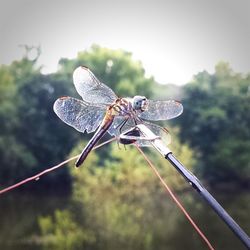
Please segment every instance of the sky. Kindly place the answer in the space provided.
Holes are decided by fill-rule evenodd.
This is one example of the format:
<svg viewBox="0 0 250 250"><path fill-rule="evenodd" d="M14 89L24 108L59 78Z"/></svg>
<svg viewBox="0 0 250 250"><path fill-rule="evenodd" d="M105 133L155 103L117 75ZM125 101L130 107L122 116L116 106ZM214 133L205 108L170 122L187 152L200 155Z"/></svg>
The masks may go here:
<svg viewBox="0 0 250 250"><path fill-rule="evenodd" d="M90 48L93 43L112 49L123 49L132 53L135 60L140 60L145 68L147 76L152 76L160 83L184 84L191 80L193 75L204 69L213 74L215 65L220 61L228 61L235 72L250 73L250 0L151 0L146 1L94 0L73 0L69 1L47 0L40 1L32 0L0 0L0 64L9 64L13 60L21 58L24 51L18 46L25 44L33 46L41 46L42 53L38 62L43 65L43 73L49 73L57 70L58 60L63 57L72 58L76 57L78 52Z"/></svg>

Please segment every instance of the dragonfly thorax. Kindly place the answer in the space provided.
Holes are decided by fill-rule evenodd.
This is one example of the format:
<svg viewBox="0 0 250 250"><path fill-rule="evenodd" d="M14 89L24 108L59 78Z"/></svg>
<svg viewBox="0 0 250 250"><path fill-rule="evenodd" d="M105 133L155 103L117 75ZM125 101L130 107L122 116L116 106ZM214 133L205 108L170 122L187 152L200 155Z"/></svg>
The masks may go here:
<svg viewBox="0 0 250 250"><path fill-rule="evenodd" d="M146 97L142 96L136 96L132 98L118 98L115 102L111 107L112 111L112 115L119 116L133 117L139 113L140 113L146 110L148 105L148 101L147 101Z"/></svg>

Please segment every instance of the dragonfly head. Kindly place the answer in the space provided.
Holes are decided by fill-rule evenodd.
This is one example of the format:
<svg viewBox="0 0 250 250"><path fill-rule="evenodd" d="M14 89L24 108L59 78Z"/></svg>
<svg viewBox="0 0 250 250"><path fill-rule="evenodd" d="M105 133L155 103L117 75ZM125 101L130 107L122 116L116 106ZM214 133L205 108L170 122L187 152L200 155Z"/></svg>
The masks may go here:
<svg viewBox="0 0 250 250"><path fill-rule="evenodd" d="M148 105L148 101L146 97L144 96L134 96L132 100L132 106L134 110L138 110L143 112L144 111L147 109Z"/></svg>

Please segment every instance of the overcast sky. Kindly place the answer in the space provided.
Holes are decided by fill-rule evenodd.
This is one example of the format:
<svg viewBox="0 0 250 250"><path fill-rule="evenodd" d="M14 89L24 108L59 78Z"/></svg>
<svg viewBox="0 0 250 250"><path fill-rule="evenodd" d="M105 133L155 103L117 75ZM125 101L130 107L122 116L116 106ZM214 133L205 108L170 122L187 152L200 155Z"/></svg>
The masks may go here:
<svg viewBox="0 0 250 250"><path fill-rule="evenodd" d="M90 47L93 43L113 49L121 48L133 53L135 59L141 60L148 75L153 75L158 82L183 84L189 81L194 74L205 69L212 73L217 62L221 60L228 61L236 72L250 72L250 0L172 0L124 1L114 0L102 1L84 0L80 1L34 0L0 0L0 64L8 64L14 59L19 59L23 52L18 46L20 44L41 45L42 51L40 63L44 65L44 73L57 70L57 61L62 57L76 58L77 52Z"/></svg>

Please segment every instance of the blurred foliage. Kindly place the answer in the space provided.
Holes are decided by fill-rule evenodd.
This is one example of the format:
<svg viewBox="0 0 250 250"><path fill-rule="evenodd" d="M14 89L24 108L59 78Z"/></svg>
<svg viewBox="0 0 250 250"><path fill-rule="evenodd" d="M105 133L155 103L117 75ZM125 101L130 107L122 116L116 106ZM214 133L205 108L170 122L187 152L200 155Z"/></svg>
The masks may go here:
<svg viewBox="0 0 250 250"><path fill-rule="evenodd" d="M233 188L236 185L249 186L250 176L250 131L249 127L250 121L250 75L244 76L240 74L234 73L227 63L221 62L216 66L214 75L204 71L194 76L193 82L184 86L184 95L183 99L184 111L183 115L177 121L180 126L180 134L183 141L188 141L192 147L199 152L199 163L196 170L213 185L227 184L231 183Z"/></svg>
<svg viewBox="0 0 250 250"><path fill-rule="evenodd" d="M31 61L29 58L29 52L31 48L27 47L25 55L22 60L13 62L10 66L1 66L0 69L0 122L1 120L0 141L1 171L0 180L0 184L11 184L16 181L26 177L37 171L61 161L66 158L73 146L80 140L82 135L62 123L54 113L52 108L54 102L58 97L67 95L79 97L74 89L72 79L72 73L75 68L80 65L88 65L95 73L102 80L114 89L117 94L122 96L137 93L144 94L150 97L153 79L146 79L144 76L144 70L140 62L133 61L131 53L125 52L121 50L110 50L96 46L93 46L90 50L79 53L78 57L73 60L61 59L60 64L60 70L54 74L45 75L41 74L41 67L37 67L37 57ZM48 176L43 182L52 189L56 186L62 186L69 187L70 179L67 169ZM41 49L38 48L38 57Z"/></svg>
<svg viewBox="0 0 250 250"><path fill-rule="evenodd" d="M174 204L166 202L168 199L164 190L150 168L135 147L130 146L126 149L122 146L119 148L115 142L111 146L109 160L102 158L102 164L100 164L99 154L92 152L84 163L82 167L76 170L72 163L70 167L74 181L71 207L67 210L55 212L54 217L44 217L40 218L40 224L42 231L42 240L46 245L49 242L52 249L61 249L61 243L65 242L63 249L81 249L84 247L94 249L151 249L158 248L158 244L163 245L166 233L170 233L174 230L173 226L167 229L164 225L168 224L170 220L177 220L177 215L173 218L169 219L169 205L171 210L174 210ZM170 186L177 189L182 187L181 177L169 167L166 167L166 161L157 160L159 158L152 154L152 158ZM192 158L188 158L193 155L186 145L181 145L176 139L175 146L178 157L184 159L187 165L192 165ZM72 155L78 154L83 145L77 147L73 150ZM71 232L67 233L68 229L64 230L65 224L73 227ZM73 241L74 237L78 237L82 240ZM61 212L63 215L59 221L58 216ZM75 243L69 247L65 247L71 242ZM61 236L63 240L55 240ZM78 233L73 234L74 230Z"/></svg>
<svg viewBox="0 0 250 250"><path fill-rule="evenodd" d="M56 209L54 218L50 217L51 216L40 218L39 223L42 233L46 235L46 237L43 237L43 245L51 249L55 249L59 250L64 249L81 249L82 244L86 241L91 242L93 237L90 233L85 232L85 230L80 229L76 223L74 222L72 214L66 210L61 211Z"/></svg>
<svg viewBox="0 0 250 250"><path fill-rule="evenodd" d="M58 97L67 95L78 97L72 83L72 72L78 65L86 65L104 82L116 92L118 96L131 96L138 94L157 99L166 99L171 98L183 101L184 107L184 113L180 118L172 120L170 124L180 127L180 139L189 143L196 152L198 160L196 165L197 174L204 177L208 182L213 184L230 182L235 184L248 185L250 176L249 165L250 131L248 127L250 118L249 105L249 89L250 75L245 76L233 72L227 63L219 63L216 67L214 75L204 71L195 75L193 81L183 87L178 87L171 85L162 85L155 83L153 78L146 78L141 62L132 60L132 53L121 50L112 50L93 45L90 49L79 53L75 59L61 59L57 73L46 75L41 74L41 68L37 64L37 60L40 54L40 48L37 48L37 56L29 60L29 52L35 48L26 46L26 52L24 57L8 66L0 66L0 147L1 167L0 184L9 184L42 169L49 164L53 165L67 157L72 148L80 141L83 136L69 128L58 119L52 109L53 103ZM68 188L71 180L68 170L64 170L49 176L41 181L48 185L61 184ZM99 151L102 157L109 157L108 148ZM85 135L84 139L89 139L90 135Z"/></svg>
<svg viewBox="0 0 250 250"><path fill-rule="evenodd" d="M156 100L162 100L171 99L178 100L178 101L182 100L183 92L183 87L181 86L176 85L172 84L163 84L155 83L153 89L153 94L152 98Z"/></svg>
<svg viewBox="0 0 250 250"><path fill-rule="evenodd" d="M146 96L150 97L152 94L154 79L149 77L149 79L145 78L145 72L141 62L132 59L132 54L128 52L121 50L113 50L105 48L95 45L93 45L89 50L78 53L77 58L71 60L64 58L59 61L59 69L58 74L64 77L71 82L72 74L76 67L82 65L86 66L92 70L99 80L100 80L113 89L117 95L121 97L128 96L132 96L139 93Z"/></svg>
<svg viewBox="0 0 250 250"><path fill-rule="evenodd" d="M0 184L11 184L21 178L25 178L33 173L42 169L49 164L54 164L62 160L68 153L75 143L77 133L66 128L66 126L61 126L52 109L54 101L57 96L68 93L68 83L55 80L52 75L45 76L40 73L40 68L36 68L36 61L24 57L22 60L13 62L9 67L1 66L0 75L0 84L3 89L1 102L5 103L1 107L0 115L2 122L0 141L1 169ZM58 173L57 178L52 175L47 178L46 183L51 183L63 177L59 182L65 183L69 183L69 176L66 172L65 170Z"/></svg>
<svg viewBox="0 0 250 250"><path fill-rule="evenodd" d="M250 75L245 76L233 72L227 63L219 63L216 67L214 75L204 71L195 75L193 81L182 88L171 85L160 85L154 82L153 78L146 78L141 62L133 61L131 53L121 50L112 50L94 45L88 51L79 52L75 59L68 59L64 58L60 60L58 71L54 74L45 75L41 74L41 67L37 67L37 60L40 54L40 48L37 48L37 57L29 60L29 52L35 48L26 46L26 54L20 61L15 61L9 66L0 66L0 134L0 142L1 169L0 182L4 184L9 184L34 172L42 169L49 164L53 164L65 158L82 136L74 130L69 128L58 119L52 109L53 103L60 95L78 96L72 84L72 72L78 65L86 65L93 70L99 79L106 83L120 96L131 96L139 94L158 99L171 98L182 99L185 111L181 117L174 120L172 124L180 126L180 136L183 141L187 141L196 150L199 160L196 171L212 183L225 183L229 181L246 185L249 181L249 162L250 134L248 126L250 118L249 105L249 87ZM65 184L70 183L70 178L67 169L48 177L46 182L51 183L58 180ZM100 151L103 156L108 155L107 150Z"/></svg>
<svg viewBox="0 0 250 250"><path fill-rule="evenodd" d="M73 59L60 59L58 72L44 76L36 62L41 52L38 47L37 58L29 59L30 48L26 47L26 53L24 57L8 66L0 66L0 180L1 186L10 184L65 159L69 154L74 155L80 152L90 135L82 135L61 122L53 112L53 103L58 97L67 95L79 98L73 86L72 75L74 69L80 65L87 65L100 80L112 88L118 96L144 95L154 99L177 99L184 103L184 114L169 124L173 142L170 147L179 160L185 164L191 171L196 170L197 175L203 177L210 184L247 187L250 177L249 153L250 145L250 113L249 98L250 75L245 76L234 73L227 63L219 63L213 75L205 71L195 75L193 81L183 87L156 84L153 78L146 78L141 62L133 61L131 53L121 50L112 50L94 45L89 50L81 52ZM138 151L130 145L126 149L114 143L99 149L98 153L92 152L78 171L71 165L47 176L36 186L43 191L58 188L64 193L72 187L72 193L70 206L57 209L53 214L40 216L38 222L41 233L39 240L45 249L144 249L176 249L171 245L176 243L176 229L179 233L179 227L188 225L181 221L175 206L172 202L166 202L166 194ZM189 188L180 175L152 150L145 149L165 180L175 191L182 192ZM185 246L190 249L195 245L200 250L200 241L190 241L188 236ZM194 206L192 198L189 203ZM198 236L191 235L193 240Z"/></svg>

